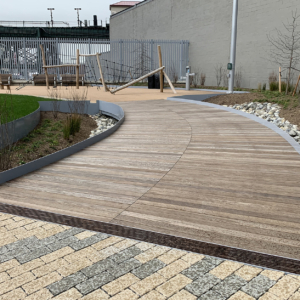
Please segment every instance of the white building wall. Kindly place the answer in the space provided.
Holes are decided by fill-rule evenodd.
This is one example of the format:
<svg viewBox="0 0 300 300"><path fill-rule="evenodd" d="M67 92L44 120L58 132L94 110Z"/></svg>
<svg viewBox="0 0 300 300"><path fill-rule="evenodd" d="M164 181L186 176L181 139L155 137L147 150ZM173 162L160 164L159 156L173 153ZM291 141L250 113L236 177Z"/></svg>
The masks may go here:
<svg viewBox="0 0 300 300"><path fill-rule="evenodd" d="M110 30L111 39L172 39L176 40L185 39L190 41L190 63L193 72L198 71L206 74L206 85L216 85L216 79L214 69L215 65L221 63L226 67L229 61L232 14L232 1L220 0L150 0L140 5L111 17ZM270 71L278 71L278 66L269 61L270 57L270 47L266 36L276 28L283 29L283 23L291 19L292 11L297 9L300 14L300 0L239 0L238 38L237 43L237 67L242 69L242 87L257 88L258 83L267 83Z"/></svg>

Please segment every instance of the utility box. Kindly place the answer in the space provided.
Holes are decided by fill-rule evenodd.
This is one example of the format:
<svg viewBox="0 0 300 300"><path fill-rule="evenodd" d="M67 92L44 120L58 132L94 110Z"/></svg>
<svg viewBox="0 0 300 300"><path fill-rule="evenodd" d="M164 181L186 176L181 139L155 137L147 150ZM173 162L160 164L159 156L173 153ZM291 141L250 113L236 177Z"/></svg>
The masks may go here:
<svg viewBox="0 0 300 300"><path fill-rule="evenodd" d="M153 75L148 77L148 89L160 89L160 76L159 74L155 74ZM163 82L164 80L164 75L163 77Z"/></svg>

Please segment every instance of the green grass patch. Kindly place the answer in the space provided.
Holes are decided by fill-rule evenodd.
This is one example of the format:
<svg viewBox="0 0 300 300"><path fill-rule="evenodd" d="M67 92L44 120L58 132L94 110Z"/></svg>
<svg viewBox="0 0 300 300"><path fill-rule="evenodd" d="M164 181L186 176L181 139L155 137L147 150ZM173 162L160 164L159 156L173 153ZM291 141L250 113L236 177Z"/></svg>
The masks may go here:
<svg viewBox="0 0 300 300"><path fill-rule="evenodd" d="M4 105L6 101L6 106L7 112L9 116L7 121L9 122L23 117L35 111L39 106L38 101L52 101L52 99L31 96L17 95L4 94L0 94L0 106ZM3 119L2 122L4 122Z"/></svg>

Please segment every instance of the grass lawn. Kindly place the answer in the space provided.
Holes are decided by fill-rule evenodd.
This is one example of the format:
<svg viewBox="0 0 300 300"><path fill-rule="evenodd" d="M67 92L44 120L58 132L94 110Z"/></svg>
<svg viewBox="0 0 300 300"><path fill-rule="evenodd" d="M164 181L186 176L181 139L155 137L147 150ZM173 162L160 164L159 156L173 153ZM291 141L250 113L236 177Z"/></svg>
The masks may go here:
<svg viewBox="0 0 300 300"><path fill-rule="evenodd" d="M38 97L30 96L16 95L4 94L0 94L0 107L1 123L8 122L25 116L35 111L39 106L38 101L51 101L51 99L42 98ZM4 117L3 110L3 109L7 111L7 117Z"/></svg>

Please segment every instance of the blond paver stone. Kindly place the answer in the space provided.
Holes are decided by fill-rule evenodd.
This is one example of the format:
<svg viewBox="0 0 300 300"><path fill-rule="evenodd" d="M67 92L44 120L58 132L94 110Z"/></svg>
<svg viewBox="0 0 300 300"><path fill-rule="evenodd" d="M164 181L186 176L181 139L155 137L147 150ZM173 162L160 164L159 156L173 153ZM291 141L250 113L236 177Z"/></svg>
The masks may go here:
<svg viewBox="0 0 300 300"><path fill-rule="evenodd" d="M280 298L279 298L273 294L268 292L267 293L260 297L259 300L280 300Z"/></svg>
<svg viewBox="0 0 300 300"><path fill-rule="evenodd" d="M65 231L65 229L59 226L60 227L55 227L49 230L44 230L39 233L38 232L35 236L39 239L43 239L47 237L49 237L58 233Z"/></svg>
<svg viewBox="0 0 300 300"><path fill-rule="evenodd" d="M109 295L105 293L105 292L100 289L98 290L97 290L93 292L82 298L80 299L83 300L105 300L109 299Z"/></svg>
<svg viewBox="0 0 300 300"><path fill-rule="evenodd" d="M114 243L114 247L119 248L117 249L123 250L132 246L138 243L138 241L128 239L124 239L124 240L119 242L115 244Z"/></svg>
<svg viewBox="0 0 300 300"><path fill-rule="evenodd" d="M181 259L185 261L191 265L196 263L196 262L200 261L204 258L206 257L203 255L198 254L194 253L186 253L188 254L184 255Z"/></svg>
<svg viewBox="0 0 300 300"><path fill-rule="evenodd" d="M101 250L110 246L122 240L122 238L118 237L110 237L97 243L93 245L94 248L98 250Z"/></svg>
<svg viewBox="0 0 300 300"><path fill-rule="evenodd" d="M108 294L113 295L114 295L124 290L135 283L139 281L139 278L130 273L127 274L103 286L102 289L106 291Z"/></svg>
<svg viewBox="0 0 300 300"><path fill-rule="evenodd" d="M102 260L108 257L121 251L123 250L121 248L117 248L113 246L109 246L111 247L108 247L100 251L99 251L98 255L100 260Z"/></svg>
<svg viewBox="0 0 300 300"><path fill-rule="evenodd" d="M162 276L157 273L155 273L148 277L147 277L144 279L131 286L130 289L134 291L136 293L141 296L149 292L166 281L166 279Z"/></svg>
<svg viewBox="0 0 300 300"><path fill-rule="evenodd" d="M35 278L33 274L29 272L28 272L9 280L4 282L0 284L0 294L4 294L18 288L19 287L29 282L32 282Z"/></svg>
<svg viewBox="0 0 300 300"><path fill-rule="evenodd" d="M70 264L68 262L61 258L48 264L42 266L36 269L32 270L32 273L38 278L48 274L54 271L56 271L60 268L66 267Z"/></svg>
<svg viewBox="0 0 300 300"><path fill-rule="evenodd" d="M151 248L155 247L155 244L153 244L145 242L141 242L137 244L136 243L136 248L137 246L140 250L145 251Z"/></svg>
<svg viewBox="0 0 300 300"><path fill-rule="evenodd" d="M163 295L167 297L169 297L176 293L183 288L188 284L192 282L192 280L181 274L180 274L168 281L162 285L156 288L157 291Z"/></svg>
<svg viewBox="0 0 300 300"><path fill-rule="evenodd" d="M11 219L13 216L14 215L5 214L1 214L0 217L0 221L3 221L7 219ZM3 226L1 224L0 222L0 226Z"/></svg>
<svg viewBox="0 0 300 300"><path fill-rule="evenodd" d="M6 238L0 239L0 247L1 247L3 246L14 242L17 241L17 238L13 237L15 236L11 236ZM2 238L2 235L1 236Z"/></svg>
<svg viewBox="0 0 300 300"><path fill-rule="evenodd" d="M237 293L231 296L228 300L254 300L256 299L252 297L245 293L241 291L238 291Z"/></svg>
<svg viewBox="0 0 300 300"><path fill-rule="evenodd" d="M169 248L160 246L155 246L155 247L148 250L144 252L143 252L135 257L135 259L139 260L141 263L145 263L161 255L167 251L169 250Z"/></svg>
<svg viewBox="0 0 300 300"><path fill-rule="evenodd" d="M0 231L1 233L9 231L4 227L0 227Z"/></svg>
<svg viewBox="0 0 300 300"><path fill-rule="evenodd" d="M4 219L3 221L0 221L0 227L1 227L11 224L12 224L16 222L12 219L10 218L6 218L8 219Z"/></svg>
<svg viewBox="0 0 300 300"><path fill-rule="evenodd" d="M109 299L112 300L133 300L138 299L139 296L133 292L131 290L127 289Z"/></svg>
<svg viewBox="0 0 300 300"><path fill-rule="evenodd" d="M281 299L288 299L300 286L300 281L297 280L292 277L287 275L280 279L269 291L271 293L275 295Z"/></svg>
<svg viewBox="0 0 300 300"><path fill-rule="evenodd" d="M44 288L45 289L39 290L39 291L32 294L25 298L25 300L47 300L52 298L53 296L48 289Z"/></svg>
<svg viewBox="0 0 300 300"><path fill-rule="evenodd" d="M267 277L272 280L276 281L282 277L284 276L284 272L269 270L265 270L260 274L263 275Z"/></svg>
<svg viewBox="0 0 300 300"><path fill-rule="evenodd" d="M3 273L0 273L0 283L2 283L3 282L11 279L9 275L5 272L1 272Z"/></svg>
<svg viewBox="0 0 300 300"><path fill-rule="evenodd" d="M158 273L167 279L169 279L173 277L181 272L190 266L188 263L180 259L176 261L167 266L162 269L159 270Z"/></svg>
<svg viewBox="0 0 300 300"><path fill-rule="evenodd" d="M11 277L15 277L20 275L23 273L30 271L39 267L45 264L40 258L34 260L19 266L12 269L6 272L8 272L8 273Z"/></svg>
<svg viewBox="0 0 300 300"><path fill-rule="evenodd" d="M75 273L83 269L84 268L89 266L93 264L90 260L86 258L83 258L73 263L62 267L57 270L63 277L65 277Z"/></svg>
<svg viewBox="0 0 300 300"><path fill-rule="evenodd" d="M92 247L91 245L90 247L88 247L70 254L64 257L65 260L70 263L74 263L79 260L83 258L85 258L89 259L94 263L102 259L103 255Z"/></svg>
<svg viewBox="0 0 300 300"><path fill-rule="evenodd" d="M167 298L156 291L152 291L147 294L141 297L139 300L164 300Z"/></svg>
<svg viewBox="0 0 300 300"><path fill-rule="evenodd" d="M157 258L166 264L169 264L180 258L186 254L186 252L184 251L179 250L175 249L171 249L171 250L160 256Z"/></svg>
<svg viewBox="0 0 300 300"><path fill-rule="evenodd" d="M19 216L15 216L14 218L13 216L13 220L16 222L23 220L24 218Z"/></svg>
<svg viewBox="0 0 300 300"><path fill-rule="evenodd" d="M197 300L197 297L193 295L185 290L183 290L179 292L170 298L168 299L171 300Z"/></svg>
<svg viewBox="0 0 300 300"><path fill-rule="evenodd" d="M20 288L18 288L14 290L1 296L0 295L0 300L21 300L25 299L26 295L24 291ZM1 290L0 293L1 295Z"/></svg>
<svg viewBox="0 0 300 300"><path fill-rule="evenodd" d="M209 272L211 274L223 280L237 270L243 266L243 264L235 262L229 261L225 261L215 268Z"/></svg>
<svg viewBox="0 0 300 300"><path fill-rule="evenodd" d="M27 230L32 230L42 226L46 223L41 221L37 221L35 222L25 226L23 227Z"/></svg>
<svg viewBox="0 0 300 300"><path fill-rule="evenodd" d="M0 272L6 271L11 269L20 265L20 263L15 259L11 259L13 260L10 260L6 262L0 264Z"/></svg>
<svg viewBox="0 0 300 300"><path fill-rule="evenodd" d="M293 294L291 298L288 299L291 300L300 300L300 293L298 292L297 291L294 295Z"/></svg>
<svg viewBox="0 0 300 300"><path fill-rule="evenodd" d="M46 263L48 263L58 259L67 255L74 252L74 250L68 246L63 248L46 255L41 257L42 260Z"/></svg>
<svg viewBox="0 0 300 300"><path fill-rule="evenodd" d="M56 300L76 300L82 297L82 295L77 289L73 288L69 290L51 299Z"/></svg>
<svg viewBox="0 0 300 300"><path fill-rule="evenodd" d="M246 266L244 266L235 272L235 274L239 276L248 281L252 280L255 277L262 271L262 269L250 266L244 265Z"/></svg>
<svg viewBox="0 0 300 300"><path fill-rule="evenodd" d="M18 222L12 223L8 225L6 225L6 229L10 231L11 230L17 228L22 227L28 224L34 223L34 220L30 219L23 219L19 221Z"/></svg>
<svg viewBox="0 0 300 300"><path fill-rule="evenodd" d="M57 281L62 279L62 278L57 272L53 272L49 274L32 281L22 286L22 287L25 291L27 294L31 294L53 283Z"/></svg>
<svg viewBox="0 0 300 300"><path fill-rule="evenodd" d="M54 228L63 227L57 224L51 223L44 223L43 229L47 230L47 231L52 229Z"/></svg>
<svg viewBox="0 0 300 300"><path fill-rule="evenodd" d="M90 237L96 234L96 232L88 231L84 231L74 236L76 237L80 240L82 240L86 238Z"/></svg>

